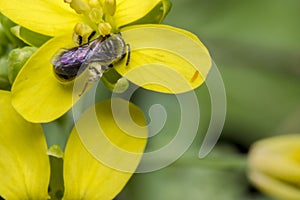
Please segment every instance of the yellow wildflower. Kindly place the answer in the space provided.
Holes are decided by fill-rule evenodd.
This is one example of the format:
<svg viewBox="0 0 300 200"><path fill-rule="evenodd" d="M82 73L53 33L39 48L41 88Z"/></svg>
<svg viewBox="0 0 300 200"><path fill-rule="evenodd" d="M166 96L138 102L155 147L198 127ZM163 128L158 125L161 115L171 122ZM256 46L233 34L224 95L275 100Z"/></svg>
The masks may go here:
<svg viewBox="0 0 300 200"><path fill-rule="evenodd" d="M110 107L110 101L105 101L96 105L95 110L100 113L98 120L103 131L99 131L95 125L83 130L85 135L92 133L106 137L110 142L109 146L96 146L93 150L93 154L109 154L110 161L107 163L95 159L85 147L79 137L78 131L74 128L68 140L64 155L63 172L63 176L64 188L61 192L64 200L83 199L92 199L111 200L119 193L133 173L137 166L145 147L147 132L143 132L139 131L140 138L133 137L119 129L113 117ZM0 122L0 175L1 179L0 190L0 196L6 199L49 199L48 188L50 177L50 173L58 173L60 171L50 170L49 158L47 154L47 147L42 128L39 124L33 124L26 121L15 111L11 105L11 96L10 92L0 90L0 107L1 111ZM145 120L141 111L130 103L129 109L133 114L133 120L141 125L145 125ZM88 122L91 111L92 113L94 108L86 112L79 120L76 125L80 127L90 125ZM117 147L126 153L121 156L111 149L112 146ZM125 100L117 99L121 105ZM102 122L105 117L105 123Z"/></svg>

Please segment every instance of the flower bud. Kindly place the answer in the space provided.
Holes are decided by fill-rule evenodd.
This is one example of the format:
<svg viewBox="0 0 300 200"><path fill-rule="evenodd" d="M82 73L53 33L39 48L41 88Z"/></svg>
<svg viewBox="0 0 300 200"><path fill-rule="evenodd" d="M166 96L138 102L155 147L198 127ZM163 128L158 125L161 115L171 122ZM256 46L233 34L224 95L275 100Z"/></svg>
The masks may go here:
<svg viewBox="0 0 300 200"><path fill-rule="evenodd" d="M293 135L287 135L279 136L262 140L254 144L251 149L249 153L248 162L248 176L251 182L259 189L263 192L278 199L287 200L291 200L300 199L300 134L295 134Z"/></svg>
<svg viewBox="0 0 300 200"><path fill-rule="evenodd" d="M115 85L114 89L113 90L114 93L122 93L126 91L128 89L129 85L129 81L124 77L123 77L119 79Z"/></svg>
<svg viewBox="0 0 300 200"><path fill-rule="evenodd" d="M23 66L30 57L37 49L38 48L33 47L25 46L27 47L13 49L9 54L8 59L8 78L11 84L13 83L17 75Z"/></svg>

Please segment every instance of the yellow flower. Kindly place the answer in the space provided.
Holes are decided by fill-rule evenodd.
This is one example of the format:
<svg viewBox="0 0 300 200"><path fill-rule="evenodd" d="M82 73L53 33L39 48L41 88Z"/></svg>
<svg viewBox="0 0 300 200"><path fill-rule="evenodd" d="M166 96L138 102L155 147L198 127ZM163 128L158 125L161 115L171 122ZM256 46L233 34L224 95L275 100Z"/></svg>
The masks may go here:
<svg viewBox="0 0 300 200"><path fill-rule="evenodd" d="M70 5L63 0L45 0L41 1L31 0L27 0L23 1L13 0L9 2L2 0L0 2L0 12L16 23L35 32L50 36L58 36L67 33L73 33L73 30L76 24L81 23L85 23L93 27L97 24L94 22L101 19L94 17L97 12L103 12L103 6L100 5L108 1L106 0L64 0L67 2L71 2ZM152 11L156 6L165 7L168 2L160 0L147 0L142 3L137 0L116 0L116 10L110 21L113 21L115 27L118 28L136 22L144 17ZM161 21L166 13L162 13L157 22ZM77 13L80 9L85 10L84 13L79 14ZM149 23L155 23L154 19L153 21ZM168 13L168 9L164 11Z"/></svg>
<svg viewBox="0 0 300 200"><path fill-rule="evenodd" d="M13 103L14 108L28 121L37 123L53 121L68 111L79 99L79 95L73 95L73 84L61 84L54 75L50 60L59 49L75 45L72 37L86 42L94 29L98 35L105 34L110 31L114 33L120 31L125 42L129 44L131 49L129 66L125 66L125 59L113 67L121 75L133 83L150 90L167 93L182 93L198 87L204 82L211 65L210 57L206 48L195 35L184 30L164 25L153 24L135 25L143 23L160 23L169 10L170 4L165 0L148 0L141 2L137 0L65 0L68 4L60 0L36 1L32 0L20 1L14 0L9 2L0 0L0 12L19 25L36 32L54 37L42 46L27 62L17 77L12 87Z"/></svg>
<svg viewBox="0 0 300 200"><path fill-rule="evenodd" d="M287 200L293 200L300 199L300 134L292 134L290 135L284 135L266 139L259 141L253 145L249 154L248 165L248 176L252 183L259 189L267 194L274 197L278 199Z"/></svg>
<svg viewBox="0 0 300 200"><path fill-rule="evenodd" d="M82 199L109 200L114 198L124 186L136 168L140 159L146 143L146 139L133 137L124 132L119 129L114 121L110 108L110 101L105 101L96 105L95 109L100 112L98 116L99 124L104 131L100 132L93 126L89 126L89 112L93 110L87 111L78 122L76 126L82 127L87 126L90 128L83 134L88 134L97 132L97 134L107 138L112 144L126 152L129 152L127 156L123 154L121 157L108 146L94 146L91 152L101 154L109 154L109 164L96 160L87 150L80 139L76 129L73 129L67 144L64 155L63 167L64 191L61 191L65 200ZM0 190L0 196L6 199L49 199L48 188L50 177L50 173L60 173L54 170L50 170L49 158L47 154L47 147L42 128L39 124L33 124L26 121L11 107L11 96L10 92L0 90L0 107L1 111L0 122L0 175L1 179ZM141 125L146 124L142 112L136 107L130 104L130 110L133 114L133 120ZM147 132L139 132L139 137L146 137ZM125 100L115 99L121 103ZM109 166L118 166L115 169ZM105 118L105 123L100 122ZM56 177L51 174L51 178ZM133 157L130 153L134 153Z"/></svg>

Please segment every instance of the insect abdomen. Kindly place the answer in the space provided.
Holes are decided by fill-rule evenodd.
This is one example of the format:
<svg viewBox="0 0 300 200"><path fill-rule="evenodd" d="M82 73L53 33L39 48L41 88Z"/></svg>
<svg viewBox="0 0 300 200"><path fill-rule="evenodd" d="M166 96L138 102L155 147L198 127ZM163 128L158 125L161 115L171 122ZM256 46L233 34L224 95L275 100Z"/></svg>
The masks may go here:
<svg viewBox="0 0 300 200"><path fill-rule="evenodd" d="M55 73L60 79L67 80L71 80L75 78L78 74L79 70L81 71L85 70L80 68L84 66L82 65L85 61L90 51L90 48L86 45L78 47L65 51L57 57L55 62L54 63L54 67Z"/></svg>

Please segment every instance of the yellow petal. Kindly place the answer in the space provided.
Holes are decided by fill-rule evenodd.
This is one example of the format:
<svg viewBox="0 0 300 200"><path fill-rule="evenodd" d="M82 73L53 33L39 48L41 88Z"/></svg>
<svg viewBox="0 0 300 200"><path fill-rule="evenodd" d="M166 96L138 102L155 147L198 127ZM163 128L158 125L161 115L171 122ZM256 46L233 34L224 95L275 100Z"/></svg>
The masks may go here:
<svg viewBox="0 0 300 200"><path fill-rule="evenodd" d="M248 176L252 183L259 189L268 194L277 198L282 199L289 200L300 199L300 190L299 185L300 181L300 134L292 134L288 135L283 135L265 139L257 142L252 146L248 156Z"/></svg>
<svg viewBox="0 0 300 200"><path fill-rule="evenodd" d="M147 0L142 2L142 4L140 0L117 0L117 4L116 11L114 17L114 22L117 27L120 27L133 22L143 17L149 13L161 0Z"/></svg>
<svg viewBox="0 0 300 200"><path fill-rule="evenodd" d="M258 171L251 171L248 175L250 180L260 189L265 193L276 198L276 199L289 200L293 200L300 199L300 191L297 185L292 185L286 184L286 182L274 178Z"/></svg>
<svg viewBox="0 0 300 200"><path fill-rule="evenodd" d="M105 101L96 105L95 110L92 108L85 112L78 122L72 132L65 151L64 171L65 191L64 200L77 199L102 200L111 200L117 195L127 182L136 168L141 158L142 153L146 144L147 129L140 126L145 125L145 120L143 114L138 108L124 100L118 99L112 99L113 110L111 107L111 101ZM133 125L131 127L131 117L124 114L129 105L130 113L133 119L139 126ZM119 123L116 125L115 119ZM137 137L130 136L135 134Z"/></svg>
<svg viewBox="0 0 300 200"><path fill-rule="evenodd" d="M254 144L249 154L249 164L250 170L257 170L270 176L274 178L280 179L293 184L300 184L300 158L299 154L300 150L300 134L292 134L290 135L286 135L269 138L260 141ZM300 187L299 192L300 194Z"/></svg>
<svg viewBox="0 0 300 200"><path fill-rule="evenodd" d="M124 40L129 44L131 49L129 66L125 66L124 62L114 68L120 73L120 74L137 85L147 89L165 93L181 93L189 91L198 87L203 83L208 73L211 66L211 59L207 50L197 37L191 33L184 30L164 25L138 25L136 26L127 27L121 30Z"/></svg>
<svg viewBox="0 0 300 200"><path fill-rule="evenodd" d="M0 12L16 23L35 32L51 36L55 36L63 34L67 31L72 31L76 23L84 21L83 20L82 16L77 14L74 10L70 8L69 4L66 3L62 0L21 0L23 1L16 0L12 0L8 1L4 0L0 0Z"/></svg>
<svg viewBox="0 0 300 200"><path fill-rule="evenodd" d="M15 81L12 88L12 97L13 95L12 103L14 107L27 121L39 123L52 121L67 112L78 99L79 97L72 100L72 95L73 89L72 84L66 85L60 83L55 76L53 71L53 67L50 61L54 54L61 48L72 45L71 34L67 34L67 35L54 38L49 41L35 52L25 65L23 67Z"/></svg>
<svg viewBox="0 0 300 200"><path fill-rule="evenodd" d="M48 187L50 175L50 166L48 157L46 153L47 151L46 142L40 125L27 122L15 112L11 105L11 94L8 92L0 91L0 108L1 112L0 119L0 173L1 180L0 189L0 196L6 199L48 199Z"/></svg>

